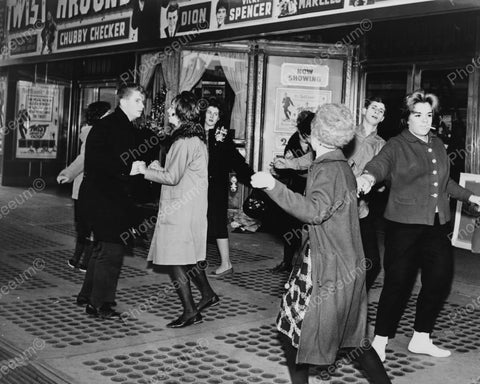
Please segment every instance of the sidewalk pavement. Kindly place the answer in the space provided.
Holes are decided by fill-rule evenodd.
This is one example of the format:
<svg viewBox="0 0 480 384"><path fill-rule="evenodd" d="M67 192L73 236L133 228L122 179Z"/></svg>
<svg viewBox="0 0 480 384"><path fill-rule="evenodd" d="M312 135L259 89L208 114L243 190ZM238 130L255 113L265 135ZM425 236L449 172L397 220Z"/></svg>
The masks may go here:
<svg viewBox="0 0 480 384"><path fill-rule="evenodd" d="M287 274L275 275L268 270L282 259L282 244L268 233L231 234L231 254L236 274L210 281L221 298L220 305L205 311L203 323L182 329L169 329L164 326L181 313L181 306L167 275L146 268L147 248L138 248L126 258L118 288L118 310L123 313L123 320L103 321L87 316L83 308L75 305L74 297L78 292L84 276L81 272L68 268L66 262L72 253L74 244L73 205L69 198L17 188L0 187L0 383L30 384L71 383L99 384L104 383L200 383L290 383L289 376L274 324ZM388 346L386 368L394 384L480 384L480 256L456 249L456 273L453 289L437 323L434 338L439 345L452 350L452 358L438 359L409 353L406 348L412 330L415 292L401 322L398 335ZM315 369L311 370L310 383L324 384L353 383L368 383L359 370L347 361L339 360L336 364L337 368L330 376ZM370 294L369 319L373 323L381 285L381 277ZM208 261L211 268L219 264L219 258L215 246L208 246Z"/></svg>

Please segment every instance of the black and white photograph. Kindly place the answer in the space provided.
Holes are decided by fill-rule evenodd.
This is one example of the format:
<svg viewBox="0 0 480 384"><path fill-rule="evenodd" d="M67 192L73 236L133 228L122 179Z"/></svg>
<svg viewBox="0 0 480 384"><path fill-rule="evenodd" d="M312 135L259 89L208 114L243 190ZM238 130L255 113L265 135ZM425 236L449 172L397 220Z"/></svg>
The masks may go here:
<svg viewBox="0 0 480 384"><path fill-rule="evenodd" d="M0 0L0 384L480 384L480 0Z"/></svg>

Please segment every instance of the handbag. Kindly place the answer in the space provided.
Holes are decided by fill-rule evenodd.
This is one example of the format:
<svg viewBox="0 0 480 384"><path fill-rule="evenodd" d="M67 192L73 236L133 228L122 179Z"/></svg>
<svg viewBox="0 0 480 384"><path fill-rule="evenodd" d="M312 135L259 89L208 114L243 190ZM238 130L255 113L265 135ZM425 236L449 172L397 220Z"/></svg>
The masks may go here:
<svg viewBox="0 0 480 384"><path fill-rule="evenodd" d="M244 202L242 207L245 214L250 217L257 220L261 220L267 215L268 211L268 198L266 194L262 191L258 189L253 189L249 195Z"/></svg>

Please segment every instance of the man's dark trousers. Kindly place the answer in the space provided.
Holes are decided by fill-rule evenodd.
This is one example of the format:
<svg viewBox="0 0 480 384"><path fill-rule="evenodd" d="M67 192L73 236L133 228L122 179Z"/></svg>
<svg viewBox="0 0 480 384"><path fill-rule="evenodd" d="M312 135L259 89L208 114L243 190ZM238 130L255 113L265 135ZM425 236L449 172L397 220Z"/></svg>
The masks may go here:
<svg viewBox="0 0 480 384"><path fill-rule="evenodd" d="M99 241L95 248L91 257L89 263L83 285L79 295L81 297L88 298L94 307L99 308L104 304L114 303L116 290L125 252L124 245L119 243L114 243Z"/></svg>

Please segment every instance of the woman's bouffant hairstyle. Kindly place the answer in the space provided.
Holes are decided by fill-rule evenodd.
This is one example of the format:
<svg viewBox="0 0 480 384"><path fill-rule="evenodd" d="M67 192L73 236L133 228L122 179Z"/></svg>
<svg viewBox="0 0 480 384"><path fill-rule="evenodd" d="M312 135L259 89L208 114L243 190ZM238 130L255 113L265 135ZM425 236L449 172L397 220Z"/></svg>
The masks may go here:
<svg viewBox="0 0 480 384"><path fill-rule="evenodd" d="M187 91L183 91L172 100L172 104L174 107L176 116L177 116L180 122L180 127L175 130L172 134L172 142L180 138L199 137L202 141L206 142L205 130L199 123L199 107L195 95L191 92Z"/></svg>
<svg viewBox="0 0 480 384"><path fill-rule="evenodd" d="M402 114L401 123L403 127L407 127L407 122L408 118L413 111L416 104L421 103L428 103L432 107L432 111L434 114L438 112L439 108L439 99L435 94L431 93L427 93L422 89L414 91L413 93L407 95L404 100L404 105L402 109Z"/></svg>
<svg viewBox="0 0 480 384"><path fill-rule="evenodd" d="M174 105L175 113L178 118L182 124L192 122L197 122L199 115L199 110L196 97L192 92L184 91L179 94L172 100L172 104Z"/></svg>
<svg viewBox="0 0 480 384"><path fill-rule="evenodd" d="M299 132L302 136L310 136L311 134L311 125L312 121L315 116L316 115L312 112L308 110L303 110L298 114L297 119L297 123L296 125Z"/></svg>
<svg viewBox="0 0 480 384"><path fill-rule="evenodd" d="M111 104L107 102L103 101L97 101L99 102L94 102L88 105L85 115L86 119L86 123L89 125L92 125L107 113L111 108Z"/></svg>
<svg viewBox="0 0 480 384"><path fill-rule="evenodd" d="M351 112L346 106L338 104L325 104L319 107L312 122L312 136L317 138L321 143L338 148L342 148L353 139L355 132L354 120Z"/></svg>

